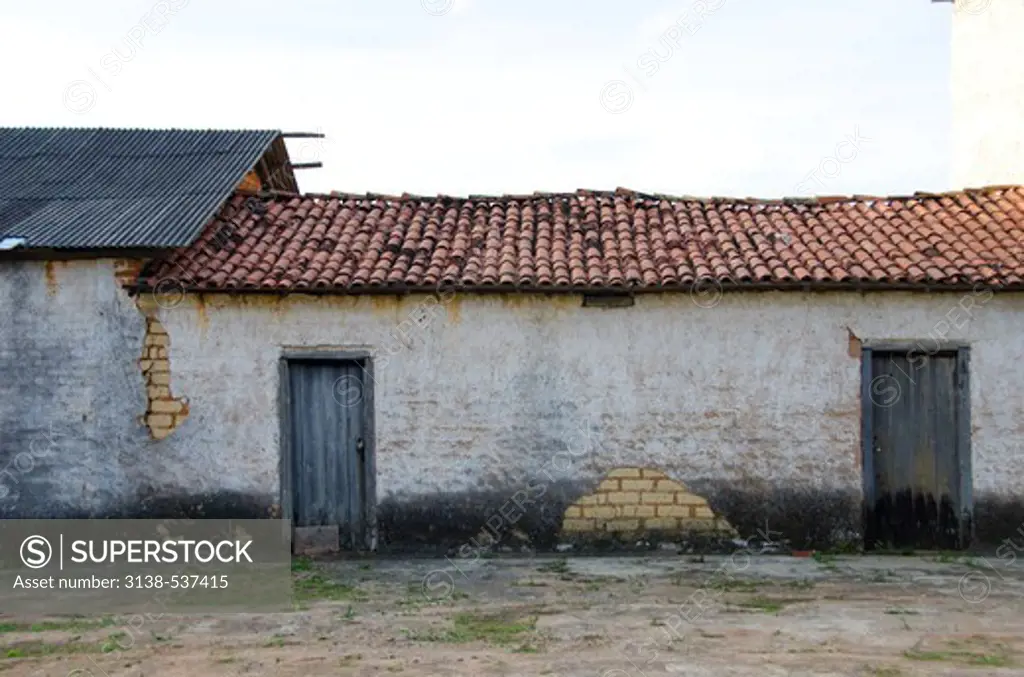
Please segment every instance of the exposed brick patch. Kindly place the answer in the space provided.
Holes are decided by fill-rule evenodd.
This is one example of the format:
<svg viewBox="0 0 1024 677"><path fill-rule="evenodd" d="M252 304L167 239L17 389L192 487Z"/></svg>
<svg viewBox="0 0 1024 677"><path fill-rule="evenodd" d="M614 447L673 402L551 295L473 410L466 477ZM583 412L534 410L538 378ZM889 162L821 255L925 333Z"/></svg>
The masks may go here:
<svg viewBox="0 0 1024 677"><path fill-rule="evenodd" d="M157 440L164 439L185 420L189 414L188 399L174 397L171 391L171 377L169 356L170 338L151 305L141 298L137 305L146 317L146 333L139 364L146 386L147 409L142 422L149 428L151 437Z"/></svg>
<svg viewBox="0 0 1024 677"><path fill-rule="evenodd" d="M566 509L562 525L562 532L580 536L608 534L638 534L646 532L689 534L696 532L707 534L736 535L735 529L723 518L716 515L705 498L692 493L682 484L669 478L661 470L642 468L618 468L609 472L594 493L581 497Z"/></svg>
<svg viewBox="0 0 1024 677"><path fill-rule="evenodd" d="M850 357L860 359L861 357L862 344L860 339L855 335L851 329L848 328L848 353Z"/></svg>
<svg viewBox="0 0 1024 677"><path fill-rule="evenodd" d="M147 261L140 259L116 259L114 262L114 272L116 281L120 287L128 287L136 284L140 274Z"/></svg>

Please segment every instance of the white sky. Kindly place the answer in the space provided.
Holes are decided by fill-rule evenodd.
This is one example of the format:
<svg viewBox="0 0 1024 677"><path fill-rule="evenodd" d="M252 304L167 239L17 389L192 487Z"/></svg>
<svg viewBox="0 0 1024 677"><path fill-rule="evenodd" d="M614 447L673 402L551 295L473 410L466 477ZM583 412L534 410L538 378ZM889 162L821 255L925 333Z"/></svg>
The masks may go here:
<svg viewBox="0 0 1024 677"><path fill-rule="evenodd" d="M223 0L104 0L98 4L65 0L0 0L0 54L4 64L0 125L261 128L324 132L325 142L289 142L294 161L323 161L324 168L299 172L302 190L466 195L627 187L671 194L775 197L799 194L899 193L948 189L949 40L952 5L920 0L587 0L318 0L230 2ZM847 136L868 139L839 151L846 163L822 163ZM678 34L677 45L661 41L667 31ZM652 74L652 48L663 60ZM139 28L146 15L152 29Z"/></svg>

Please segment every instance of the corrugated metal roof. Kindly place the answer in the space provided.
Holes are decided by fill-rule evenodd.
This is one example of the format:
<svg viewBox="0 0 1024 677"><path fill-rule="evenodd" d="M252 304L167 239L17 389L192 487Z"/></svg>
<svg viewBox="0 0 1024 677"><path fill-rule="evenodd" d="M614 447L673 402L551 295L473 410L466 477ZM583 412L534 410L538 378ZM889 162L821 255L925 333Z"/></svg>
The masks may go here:
<svg viewBox="0 0 1024 677"><path fill-rule="evenodd" d="M74 249L183 247L191 243L218 209L281 133L269 130L179 130L40 128L0 128L0 237L25 237L25 247Z"/></svg>

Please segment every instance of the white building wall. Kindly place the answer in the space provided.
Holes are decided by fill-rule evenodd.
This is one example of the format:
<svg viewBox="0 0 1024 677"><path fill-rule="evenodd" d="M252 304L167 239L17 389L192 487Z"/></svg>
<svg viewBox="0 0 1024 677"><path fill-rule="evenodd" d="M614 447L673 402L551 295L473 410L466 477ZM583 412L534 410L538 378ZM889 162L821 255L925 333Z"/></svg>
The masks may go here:
<svg viewBox="0 0 1024 677"><path fill-rule="evenodd" d="M0 326L5 398L0 398L0 510L4 516L158 515L179 510L207 516L268 516L280 512L278 362L285 348L369 349L374 355L378 508L383 527L433 538L432 528L449 520L471 530L527 482L540 481L551 487L539 509L546 528L557 530L565 505L592 488L612 467L656 467L705 496L737 526L765 517L800 529L839 519L858 529L861 486L859 340L916 340L927 351L937 337L971 344L973 484L976 510L1015 529L1024 517L1021 385L1024 381L1024 294L751 292L726 294L712 307L699 307L687 294L643 295L629 308L583 308L579 296L457 296L439 306L426 304L425 297L193 296L157 312L169 336L170 386L174 396L187 398L189 415L167 439L153 440L140 420L147 404L140 365L147 324L136 303L115 286L111 262L6 266L8 322ZM434 308L418 326L413 320L424 308Z"/></svg>
<svg viewBox="0 0 1024 677"><path fill-rule="evenodd" d="M1018 452L1024 425L1019 394L1024 378L1024 297L1018 294L813 293L768 292L726 294L714 308L697 307L686 294L638 297L635 308L583 308L578 297L454 297L420 328L408 322L424 299L206 296L161 314L171 338L172 385L176 395L189 397L192 415L171 438L205 447L199 454L213 464L178 474L183 483L212 474L232 490L278 493L278 362L284 347L368 348L376 353L377 490L381 502L485 490L501 493L546 469L554 478L587 483L620 464L653 466L695 485L727 483L739 491L788 486L860 493L860 362L856 340L918 340L925 351L938 339L968 341L972 347L971 378L974 493L1018 495L1024 476L1024 455ZM600 444L553 464L556 453L579 443L588 425ZM400 325L408 336L406 346L395 348Z"/></svg>
<svg viewBox="0 0 1024 677"><path fill-rule="evenodd" d="M953 188L988 185L1024 184L1024 38L1024 4L1018 0L957 0L953 13L951 81L952 94Z"/></svg>

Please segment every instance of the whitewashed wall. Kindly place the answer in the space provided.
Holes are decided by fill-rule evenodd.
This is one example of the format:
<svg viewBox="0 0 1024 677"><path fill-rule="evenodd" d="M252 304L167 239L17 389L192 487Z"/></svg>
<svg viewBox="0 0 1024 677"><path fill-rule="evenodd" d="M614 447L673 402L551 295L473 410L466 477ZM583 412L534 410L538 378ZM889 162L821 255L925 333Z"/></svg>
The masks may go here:
<svg viewBox="0 0 1024 677"><path fill-rule="evenodd" d="M457 297L439 307L423 328L410 323L423 298L247 297L208 296L161 313L171 337L172 386L176 395L190 398L192 415L175 435L216 449L214 467L196 468L196 473L215 473L234 488L276 492L278 455L277 364L283 347L367 348L377 352L376 388L379 497L459 491L487 485L502 486L533 474L586 428L596 429L603 451L577 455L564 476L595 478L620 460L663 468L679 478L800 483L858 489L860 485L860 361L851 351L851 334L861 340L919 340L926 351L939 338L971 342L974 483L977 491L1017 492L1024 477L1024 455L1017 450L1024 426L1019 394L1024 378L1024 299L1020 295L766 292L725 295L713 308L698 307L687 295L639 296L635 308L583 308L578 297ZM409 345L398 346L404 330Z"/></svg>

